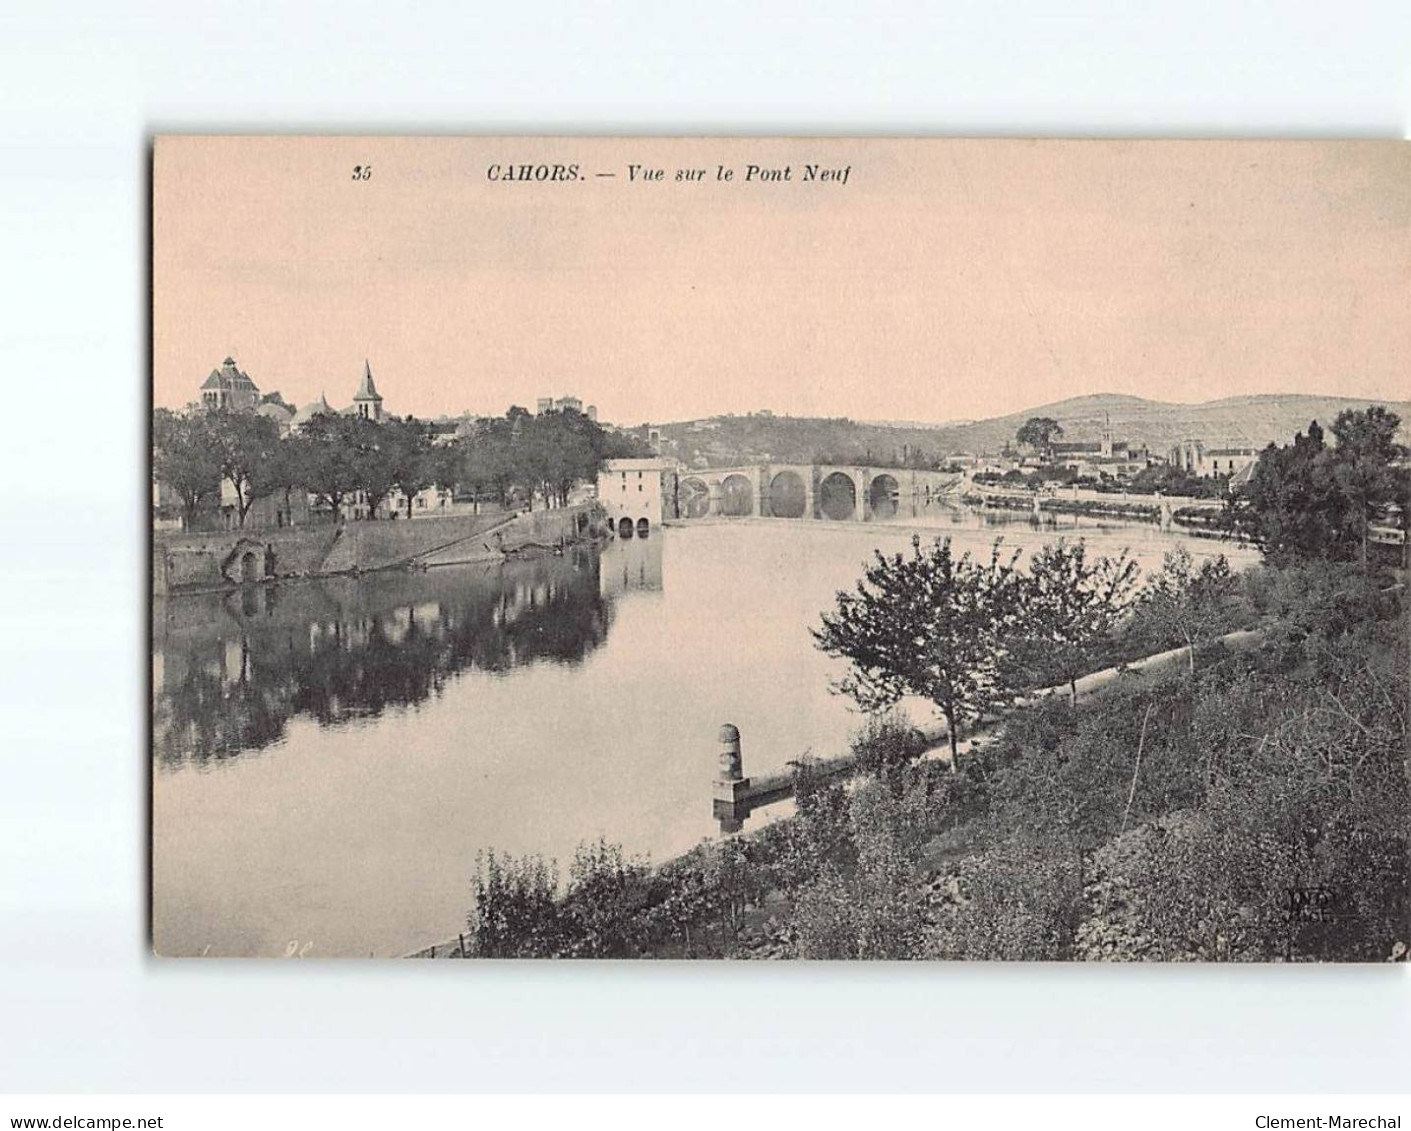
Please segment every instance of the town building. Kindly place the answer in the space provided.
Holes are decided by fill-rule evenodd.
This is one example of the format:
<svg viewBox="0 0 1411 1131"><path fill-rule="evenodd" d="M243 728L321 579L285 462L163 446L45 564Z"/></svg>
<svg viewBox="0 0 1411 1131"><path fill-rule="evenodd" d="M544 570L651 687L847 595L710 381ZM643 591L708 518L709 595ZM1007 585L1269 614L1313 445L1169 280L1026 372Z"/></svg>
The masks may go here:
<svg viewBox="0 0 1411 1131"><path fill-rule="evenodd" d="M324 395L296 410L277 392L262 395L255 381L229 356L201 384L195 408L253 413L273 421L283 437L305 429L313 419L325 415L357 416L377 423L388 418L367 359L350 407L335 411ZM305 491L279 492L256 500L246 512L244 528L250 530L273 529L305 524L318 516L314 502ZM385 516L395 510L404 516L407 512L406 501L396 490L372 514L362 491L356 491L343 502L342 518L353 520ZM239 498L231 481L221 480L219 510L221 525L228 530L240 527ZM420 492L412 501L412 515L443 511L451 506L451 492L433 487ZM171 527L176 508L173 491L158 482L153 488L153 522ZM432 437L444 443L454 439L454 426Z"/></svg>
<svg viewBox="0 0 1411 1131"><path fill-rule="evenodd" d="M254 409L261 401L259 389L251 378L238 368L233 358L228 356L224 359L219 368L213 369L200 388L200 402L205 408L237 411Z"/></svg>
<svg viewBox="0 0 1411 1131"><path fill-rule="evenodd" d="M259 415L274 422L279 429L282 437L288 435L292 427L292 422L296 414L296 410L284 402L277 392L264 398L255 411Z"/></svg>
<svg viewBox="0 0 1411 1131"><path fill-rule="evenodd" d="M537 399L537 415L570 410L586 416L592 421L597 422L598 411L596 405L585 405L581 399L575 396L566 396L561 398L547 397L541 397Z"/></svg>
<svg viewBox="0 0 1411 1131"><path fill-rule="evenodd" d="M1053 465L1069 468L1080 477L1129 479L1151 465L1153 461L1148 448L1143 444L1115 438L1109 420L1105 420L1100 438L1095 440L1056 441L1050 445L1046 460Z"/></svg>
<svg viewBox="0 0 1411 1131"><path fill-rule="evenodd" d="M1174 447L1170 454L1170 463L1188 474L1204 478L1231 477L1258 460L1260 448L1244 445L1207 448L1201 440L1187 439Z"/></svg>
<svg viewBox="0 0 1411 1131"><path fill-rule="evenodd" d="M334 415L334 411L328 403L322 392L317 401L311 402L300 408L290 422L293 431L301 431L308 426L313 419L319 416Z"/></svg>
<svg viewBox="0 0 1411 1131"><path fill-rule="evenodd" d="M656 458L606 460L597 477L597 499L616 529L629 522L634 530L653 529L667 519L678 517L677 493L679 476L678 467L675 461Z"/></svg>

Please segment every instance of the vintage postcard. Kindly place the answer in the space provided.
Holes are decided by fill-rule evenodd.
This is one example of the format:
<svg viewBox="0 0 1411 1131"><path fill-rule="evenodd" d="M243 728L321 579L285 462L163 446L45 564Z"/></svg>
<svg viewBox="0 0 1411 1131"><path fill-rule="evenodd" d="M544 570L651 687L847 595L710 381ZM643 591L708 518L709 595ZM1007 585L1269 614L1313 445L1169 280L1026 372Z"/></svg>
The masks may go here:
<svg viewBox="0 0 1411 1131"><path fill-rule="evenodd" d="M153 150L151 508L151 935L159 956L1379 962L1405 960L1411 932L1406 575L1411 377L1411 144L1391 142L273 137L159 137Z"/></svg>

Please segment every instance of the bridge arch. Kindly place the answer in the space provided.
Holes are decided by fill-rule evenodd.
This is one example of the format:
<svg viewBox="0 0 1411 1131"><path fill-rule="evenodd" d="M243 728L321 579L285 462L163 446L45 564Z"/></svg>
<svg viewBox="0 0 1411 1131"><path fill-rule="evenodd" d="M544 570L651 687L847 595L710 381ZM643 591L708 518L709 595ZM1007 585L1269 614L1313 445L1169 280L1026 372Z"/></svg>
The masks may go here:
<svg viewBox="0 0 1411 1131"><path fill-rule="evenodd" d="M683 518L692 519L706 517L710 511L710 490L706 482L699 477L691 476L682 480L680 484L680 512Z"/></svg>
<svg viewBox="0 0 1411 1131"><path fill-rule="evenodd" d="M897 515L900 492L900 485L896 477L887 473L880 473L873 478L869 487L868 498L871 514L875 519L889 519Z"/></svg>
<svg viewBox="0 0 1411 1131"><path fill-rule="evenodd" d="M787 518L800 518L805 516L807 501L807 491L803 478L796 472L785 469L774 475L770 482L769 489L770 512L774 517Z"/></svg>
<svg viewBox="0 0 1411 1131"><path fill-rule="evenodd" d="M754 485L747 476L735 472L726 476L721 483L721 511L724 515L740 517L754 515Z"/></svg>
<svg viewBox="0 0 1411 1131"><path fill-rule="evenodd" d="M841 471L834 471L822 479L819 488L819 511L823 518L838 521L849 520L857 514L858 494L857 485L851 476Z"/></svg>

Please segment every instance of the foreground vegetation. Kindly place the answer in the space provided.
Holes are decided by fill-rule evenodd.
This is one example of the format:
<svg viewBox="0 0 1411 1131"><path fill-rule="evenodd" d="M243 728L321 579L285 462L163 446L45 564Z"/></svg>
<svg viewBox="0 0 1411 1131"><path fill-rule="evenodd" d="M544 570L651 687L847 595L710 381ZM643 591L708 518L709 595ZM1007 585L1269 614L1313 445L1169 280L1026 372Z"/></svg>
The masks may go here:
<svg viewBox="0 0 1411 1131"><path fill-rule="evenodd" d="M480 861L467 940L477 956L680 956L1048 959L1383 960L1405 954L1411 910L1407 862L1407 624L1403 594L1333 565L1258 568L1239 578L1224 623L1261 623L1264 642L1251 652L1231 653L1207 638L1196 662L1151 680L1130 675L1104 695L1075 704L1057 697L1011 715L998 735L971 742L954 773L946 761L918 759L925 743L893 716L874 721L856 742L868 768L851 783L815 781L805 765L797 781L796 814L749 835L710 842L656 869L604 843L581 850L564 879L544 861L488 855ZM1114 644L1135 650L1172 633L1154 614L1138 612Z"/></svg>
<svg viewBox="0 0 1411 1131"><path fill-rule="evenodd" d="M805 763L795 781L796 814L747 835L710 842L656 869L605 843L579 850L566 878L543 860L488 854L477 863L467 947L476 956L909 958L1295 961L1404 959L1411 936L1411 814L1407 770L1411 632L1403 574L1376 567L1367 554L1367 515L1395 508L1404 526L1406 476L1389 441L1397 420L1375 411L1338 420L1339 449L1326 451L1318 434L1261 456L1254 493L1231 506L1239 528L1265 550L1266 563L1236 575L1222 556L1197 564L1179 547L1140 585L1126 556L1089 558L1083 543L1047 545L1023 568L997 544L987 561L954 556L947 541L881 556L814 631L818 646L849 664L837 686L871 716L853 744L861 773L848 783L822 779ZM947 757L924 758L926 743L892 708L904 694L929 698L950 723ZM1079 674L1178 646L1186 661L1149 675L1123 674L1101 694L1079 700ZM1225 635L1253 627L1255 647L1228 650ZM1051 685L1071 691L1034 701L1025 693ZM976 725L1009 707L998 730Z"/></svg>

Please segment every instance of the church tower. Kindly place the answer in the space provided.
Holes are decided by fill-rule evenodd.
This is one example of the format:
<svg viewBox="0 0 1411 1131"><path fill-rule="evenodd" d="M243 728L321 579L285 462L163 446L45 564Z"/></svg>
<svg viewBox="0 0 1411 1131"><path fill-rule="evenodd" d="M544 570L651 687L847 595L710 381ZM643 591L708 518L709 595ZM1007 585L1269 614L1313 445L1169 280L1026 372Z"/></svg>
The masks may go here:
<svg viewBox="0 0 1411 1131"><path fill-rule="evenodd" d="M376 421L381 421L383 398L377 393L369 363L365 358L365 370L361 381L353 399L354 410L359 417Z"/></svg>

